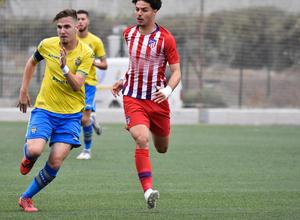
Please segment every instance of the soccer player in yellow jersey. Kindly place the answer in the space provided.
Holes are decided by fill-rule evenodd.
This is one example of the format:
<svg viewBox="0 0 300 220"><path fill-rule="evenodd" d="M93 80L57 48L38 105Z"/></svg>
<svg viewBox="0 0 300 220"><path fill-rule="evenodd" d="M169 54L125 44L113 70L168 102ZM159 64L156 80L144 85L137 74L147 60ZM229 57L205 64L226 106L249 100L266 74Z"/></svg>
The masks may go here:
<svg viewBox="0 0 300 220"><path fill-rule="evenodd" d="M29 105L30 107L30 100L28 92L31 79L34 72L39 61L44 60L46 65L44 76L28 125L26 136L26 142L24 146L24 155L20 167L21 174L25 175L29 173L35 162L42 152L48 140L51 148L48 160L19 199L19 206L26 212L35 212L39 210L33 205L32 197L52 181L56 176L64 160L68 155L73 147L80 147L80 135L82 112L85 106L85 99L84 82L89 73L93 63L94 59L93 51L85 44L77 39L77 15L75 10L67 9L58 13L52 21L56 23L57 29L58 37L47 38L41 41L32 57L27 61L24 72L22 84L20 90L18 107L25 114Z"/></svg>
<svg viewBox="0 0 300 220"><path fill-rule="evenodd" d="M85 82L85 87L86 97L85 99L86 103L85 110L83 113L82 122L84 142L84 148L81 153L77 157L77 159L83 159L87 160L91 158L92 136L94 127L96 133L100 136L101 130L100 125L96 121L95 113L92 116L92 112L95 112L95 100L96 86L98 82L96 74L96 68L103 70L107 70L107 64L105 54L105 49L102 40L93 34L89 32L88 28L90 23L89 19L89 15L87 11L83 10L77 10L78 24L78 36L80 40L88 45L94 51L95 59L93 65Z"/></svg>

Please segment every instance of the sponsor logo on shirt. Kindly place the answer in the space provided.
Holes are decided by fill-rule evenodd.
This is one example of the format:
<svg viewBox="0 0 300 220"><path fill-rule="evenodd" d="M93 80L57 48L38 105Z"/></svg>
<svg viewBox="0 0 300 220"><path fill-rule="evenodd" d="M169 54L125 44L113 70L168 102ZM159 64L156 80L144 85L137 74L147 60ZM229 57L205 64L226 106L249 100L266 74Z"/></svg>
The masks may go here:
<svg viewBox="0 0 300 220"><path fill-rule="evenodd" d="M55 56L55 55L49 53L48 56L52 58L59 59L61 58L59 56Z"/></svg>

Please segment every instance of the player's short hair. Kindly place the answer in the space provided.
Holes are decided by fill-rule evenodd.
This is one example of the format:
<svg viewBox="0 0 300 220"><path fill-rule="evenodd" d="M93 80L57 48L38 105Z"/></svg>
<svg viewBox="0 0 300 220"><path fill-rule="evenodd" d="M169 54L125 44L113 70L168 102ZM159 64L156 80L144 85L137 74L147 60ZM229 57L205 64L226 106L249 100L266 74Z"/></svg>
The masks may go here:
<svg viewBox="0 0 300 220"><path fill-rule="evenodd" d="M161 0L132 0L132 3L136 4L138 1L143 1L149 3L152 9L157 10L159 10L161 8L162 2Z"/></svg>
<svg viewBox="0 0 300 220"><path fill-rule="evenodd" d="M89 16L89 15L88 11L81 9L79 10L77 10L77 14L85 14L88 18Z"/></svg>
<svg viewBox="0 0 300 220"><path fill-rule="evenodd" d="M76 22L77 20L77 14L76 10L72 9L66 9L60 12L54 17L53 22L55 22L62 18L68 17L72 17Z"/></svg>

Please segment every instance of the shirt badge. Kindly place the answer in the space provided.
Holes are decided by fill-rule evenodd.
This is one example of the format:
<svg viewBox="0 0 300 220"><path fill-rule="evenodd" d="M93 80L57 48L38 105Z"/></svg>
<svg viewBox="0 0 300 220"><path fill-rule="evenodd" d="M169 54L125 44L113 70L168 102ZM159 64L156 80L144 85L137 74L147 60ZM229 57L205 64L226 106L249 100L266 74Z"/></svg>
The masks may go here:
<svg viewBox="0 0 300 220"><path fill-rule="evenodd" d="M148 42L148 46L151 48L154 48L156 46L156 42L158 42L154 39L150 39Z"/></svg>

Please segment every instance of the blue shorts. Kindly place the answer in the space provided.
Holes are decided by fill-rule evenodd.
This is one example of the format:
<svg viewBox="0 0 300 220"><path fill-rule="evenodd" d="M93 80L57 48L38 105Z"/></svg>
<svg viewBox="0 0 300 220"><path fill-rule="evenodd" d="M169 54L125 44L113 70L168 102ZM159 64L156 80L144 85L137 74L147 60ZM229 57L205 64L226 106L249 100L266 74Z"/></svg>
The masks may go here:
<svg viewBox="0 0 300 220"><path fill-rule="evenodd" d="M50 112L46 110L36 108L32 110L29 123L28 124L26 135L26 139L32 139L41 138L47 141L50 137L50 146L57 142L70 144L73 147L80 147L80 140L81 122L82 114L81 112L73 114L59 114Z"/></svg>
<svg viewBox="0 0 300 220"><path fill-rule="evenodd" d="M92 86L87 84L85 84L85 110L90 110L94 112L95 110L95 100L96 86Z"/></svg>

